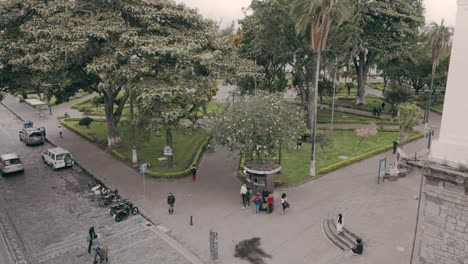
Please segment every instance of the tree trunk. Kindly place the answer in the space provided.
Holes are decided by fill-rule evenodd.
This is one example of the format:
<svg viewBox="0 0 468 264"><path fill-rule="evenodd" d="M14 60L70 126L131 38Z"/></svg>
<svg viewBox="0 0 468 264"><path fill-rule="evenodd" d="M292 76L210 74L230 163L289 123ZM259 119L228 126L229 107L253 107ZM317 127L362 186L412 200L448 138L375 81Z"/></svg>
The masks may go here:
<svg viewBox="0 0 468 264"><path fill-rule="evenodd" d="M366 54L362 50L359 54L359 63L355 57L353 60L357 73L357 91L356 104L365 104L365 87L367 79L367 74L368 68L366 60Z"/></svg>
<svg viewBox="0 0 468 264"><path fill-rule="evenodd" d="M312 121L312 137L311 152L310 171L310 175L311 177L315 177L316 173L315 169L316 157L315 153L316 151L316 143L317 121L317 104L318 90L318 86L320 67L321 52L319 51L317 52L316 61L315 78L314 82L313 93L309 90L309 94L313 96L311 99L313 108L311 112L312 116L311 115Z"/></svg>
<svg viewBox="0 0 468 264"><path fill-rule="evenodd" d="M134 93L132 88L130 91L130 97L129 95L130 103L130 121L133 128L134 125Z"/></svg>
<svg viewBox="0 0 468 264"><path fill-rule="evenodd" d="M430 108L431 104L433 89L434 81L436 70L436 68L434 64L433 64L431 80L430 88L428 93L428 97L427 99L425 112L424 119L424 123L428 123L429 119Z"/></svg>
<svg viewBox="0 0 468 264"><path fill-rule="evenodd" d="M306 127L308 130L312 130L313 129L312 122L313 124L312 107L313 109L312 101L314 96L313 95L314 90L313 89L313 84L311 80L308 84L307 94L306 99Z"/></svg>
<svg viewBox="0 0 468 264"><path fill-rule="evenodd" d="M103 93L105 105L105 110L107 126L107 144L109 148L119 143L120 139L117 134L117 131L115 123L113 110L114 110L114 99L112 91L109 89L105 89L107 90L103 90Z"/></svg>
<svg viewBox="0 0 468 264"><path fill-rule="evenodd" d="M384 94L386 90L388 81L388 78L384 78L384 85L382 93Z"/></svg>
<svg viewBox="0 0 468 264"><path fill-rule="evenodd" d="M127 100L128 100L130 93L128 89L124 89L124 93L119 103L119 104L113 114L114 116L114 123L115 127L118 127L119 122L120 122L125 105Z"/></svg>
<svg viewBox="0 0 468 264"><path fill-rule="evenodd" d="M332 101L332 105L331 122L331 130L333 131L334 116L335 108L335 101L336 85L336 79L337 71L336 68L334 72L333 83L333 90Z"/></svg>

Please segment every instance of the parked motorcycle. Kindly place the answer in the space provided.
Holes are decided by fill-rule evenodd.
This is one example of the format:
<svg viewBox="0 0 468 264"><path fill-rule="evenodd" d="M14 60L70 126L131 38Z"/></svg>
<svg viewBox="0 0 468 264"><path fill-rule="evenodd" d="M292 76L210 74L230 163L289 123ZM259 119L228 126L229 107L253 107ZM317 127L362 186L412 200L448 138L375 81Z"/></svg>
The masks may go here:
<svg viewBox="0 0 468 264"><path fill-rule="evenodd" d="M118 193L118 191L117 189L112 192L107 193L103 195L102 196L99 202L99 206L104 207L105 207L111 204L120 200L120 197Z"/></svg>
<svg viewBox="0 0 468 264"><path fill-rule="evenodd" d="M134 215L138 214L139 209L131 203L129 202L127 202L124 207L125 208L118 209L115 213L114 217L117 223L118 222L119 222L131 214Z"/></svg>
<svg viewBox="0 0 468 264"><path fill-rule="evenodd" d="M125 208L125 207L128 202L127 200L119 200L116 205L111 206L109 212L111 216L114 216L115 215L117 210Z"/></svg>

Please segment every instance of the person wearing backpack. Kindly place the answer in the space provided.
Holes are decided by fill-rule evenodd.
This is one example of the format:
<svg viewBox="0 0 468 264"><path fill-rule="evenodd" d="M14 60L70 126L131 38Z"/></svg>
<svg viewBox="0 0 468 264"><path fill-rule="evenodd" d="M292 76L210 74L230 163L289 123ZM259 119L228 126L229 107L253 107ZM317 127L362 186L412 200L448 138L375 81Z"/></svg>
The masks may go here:
<svg viewBox="0 0 468 264"><path fill-rule="evenodd" d="M286 195L284 192L281 197L281 201L282 209L281 214L284 214L285 213L287 208L289 208L289 204L287 200Z"/></svg>
<svg viewBox="0 0 468 264"><path fill-rule="evenodd" d="M253 197L252 201L255 205L256 213L259 213L261 207L263 202L263 200L260 194L260 193L257 192L256 196L254 197Z"/></svg>
<svg viewBox="0 0 468 264"><path fill-rule="evenodd" d="M248 186L247 189L247 191L245 195L246 197L245 196L246 206L248 208L250 208L250 201L252 194L251 195L251 190Z"/></svg>
<svg viewBox="0 0 468 264"><path fill-rule="evenodd" d="M174 211L175 197L172 193L171 193L169 193L167 200L167 202L169 206L169 212L171 215Z"/></svg>

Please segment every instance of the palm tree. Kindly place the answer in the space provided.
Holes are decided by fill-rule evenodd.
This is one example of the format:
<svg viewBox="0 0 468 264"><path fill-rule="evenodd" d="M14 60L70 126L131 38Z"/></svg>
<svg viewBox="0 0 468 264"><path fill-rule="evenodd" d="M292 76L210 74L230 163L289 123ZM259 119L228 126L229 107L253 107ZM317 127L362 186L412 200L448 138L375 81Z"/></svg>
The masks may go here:
<svg viewBox="0 0 468 264"><path fill-rule="evenodd" d="M430 88L426 104L424 119L424 123L428 123L430 110L431 100L434 87L434 80L437 68L439 64L441 58L445 56L450 47L451 37L453 33L453 28L444 25L444 20L442 20L440 25L434 22L429 25L426 29L424 33L424 38L427 42L426 47L431 49L432 53L432 71Z"/></svg>
<svg viewBox="0 0 468 264"><path fill-rule="evenodd" d="M310 34L310 50L315 53L316 57L315 66L315 76L314 83L309 86L308 93L309 103L307 107L308 115L312 120L312 143L310 169L310 176L315 176L315 168L316 130L318 86L320 68L321 52L325 49L330 28L332 24L340 25L346 19L352 15L352 9L349 0L294 0L291 9L291 15L295 24L296 34L301 35Z"/></svg>

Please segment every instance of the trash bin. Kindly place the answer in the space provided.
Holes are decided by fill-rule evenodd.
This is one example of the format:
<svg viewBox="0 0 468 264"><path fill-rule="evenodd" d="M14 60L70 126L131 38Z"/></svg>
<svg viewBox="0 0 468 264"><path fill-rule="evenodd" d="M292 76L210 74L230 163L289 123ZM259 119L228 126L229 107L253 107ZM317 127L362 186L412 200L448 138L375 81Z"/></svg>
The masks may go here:
<svg viewBox="0 0 468 264"><path fill-rule="evenodd" d="M31 121L24 121L23 125L24 123L24 128L32 128L33 126L33 122Z"/></svg>

